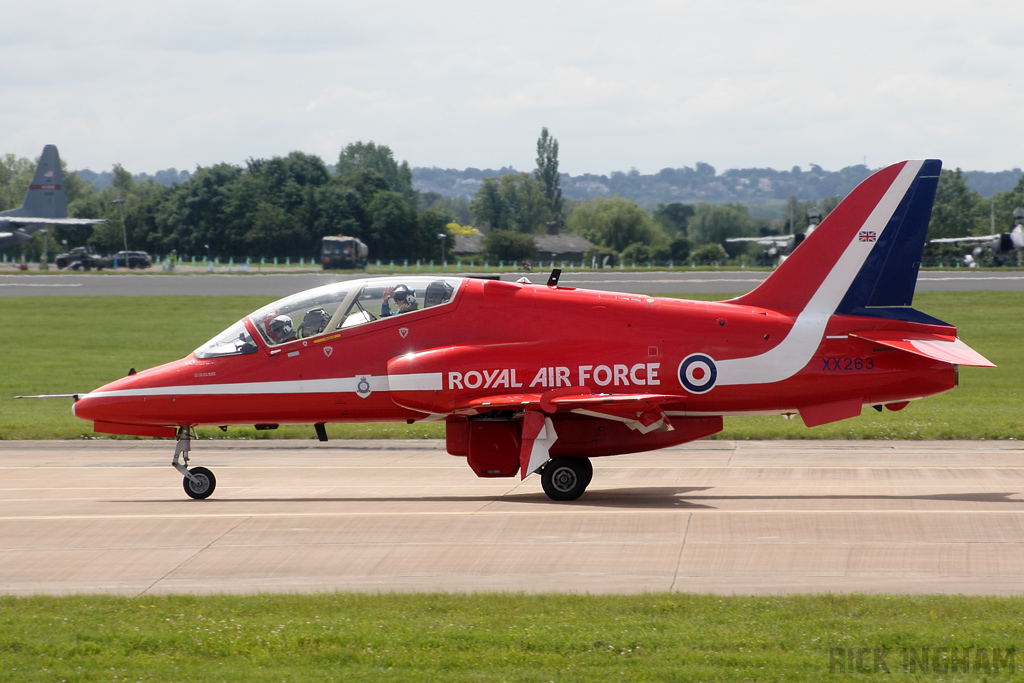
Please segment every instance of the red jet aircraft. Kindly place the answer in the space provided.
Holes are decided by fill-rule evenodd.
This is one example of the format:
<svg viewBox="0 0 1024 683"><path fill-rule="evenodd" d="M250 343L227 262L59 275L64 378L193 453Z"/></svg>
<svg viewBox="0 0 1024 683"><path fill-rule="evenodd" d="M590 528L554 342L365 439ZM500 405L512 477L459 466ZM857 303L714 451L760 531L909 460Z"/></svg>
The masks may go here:
<svg viewBox="0 0 1024 683"><path fill-rule="evenodd" d="M543 489L554 500L578 499L593 478L590 458L658 449L719 433L725 416L759 414L800 415L808 427L857 416L865 405L900 411L909 401L951 390L957 383L959 365L993 366L959 339L955 327L910 308L941 164L938 160L900 162L877 172L857 187L759 288L725 302L690 301L560 287L555 272L547 285L454 277L401 277L341 282L299 293L271 304L242 319L183 359L130 375L77 398L73 413L94 423L96 432L178 438L172 464L184 476L184 490L193 498L208 498L216 484L208 468L188 468L191 431L197 426L312 424L325 441L325 423L444 421L449 454L464 457L479 477L507 477L540 472Z"/></svg>

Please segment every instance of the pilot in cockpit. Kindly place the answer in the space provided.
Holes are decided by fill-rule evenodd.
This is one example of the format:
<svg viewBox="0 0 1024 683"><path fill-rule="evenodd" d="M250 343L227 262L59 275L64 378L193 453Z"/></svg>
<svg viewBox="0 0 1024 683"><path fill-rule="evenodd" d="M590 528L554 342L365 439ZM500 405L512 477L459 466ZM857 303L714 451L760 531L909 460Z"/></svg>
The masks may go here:
<svg viewBox="0 0 1024 683"><path fill-rule="evenodd" d="M430 283L425 290L424 299L424 307L427 308L447 302L451 297L454 288L443 280L437 280Z"/></svg>
<svg viewBox="0 0 1024 683"><path fill-rule="evenodd" d="M418 307L414 291L405 285L401 284L395 287L388 287L384 290L380 317L386 317L407 312L416 310ZM399 309L395 312L391 311L389 305L389 299L394 299Z"/></svg>
<svg viewBox="0 0 1024 683"><path fill-rule="evenodd" d="M292 340L296 338L296 333L293 327L292 319L286 315L276 315L266 327L267 335L274 344L281 344Z"/></svg>

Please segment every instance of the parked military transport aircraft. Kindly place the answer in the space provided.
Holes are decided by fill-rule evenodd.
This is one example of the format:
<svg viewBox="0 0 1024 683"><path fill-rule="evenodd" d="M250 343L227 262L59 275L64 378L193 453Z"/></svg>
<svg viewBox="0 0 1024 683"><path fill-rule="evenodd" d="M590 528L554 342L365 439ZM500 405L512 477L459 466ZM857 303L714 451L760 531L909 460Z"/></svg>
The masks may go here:
<svg viewBox="0 0 1024 683"><path fill-rule="evenodd" d="M855 189L764 283L748 294L723 302L699 302L559 287L556 270L546 285L450 277L393 277L342 282L306 291L268 305L236 323L183 359L125 377L77 398L73 411L100 432L178 438L172 464L182 474L187 495L202 499L214 492L215 476L204 467L187 468L193 426L250 424L269 429L283 423L312 423L325 441L325 423L429 420L446 422L447 449L483 478L540 473L543 490L554 500L578 499L593 478L590 458L650 450L691 441L721 431L724 416L768 413L799 416L811 427L859 415L864 405L900 411L910 401L953 389L960 365L993 366L959 339L955 327L910 308L941 161L904 161L877 172Z"/></svg>
<svg viewBox="0 0 1024 683"><path fill-rule="evenodd" d="M57 148L53 145L45 145L40 160L22 205L16 208L0 212L0 251L32 239L32 233L46 225L93 225L106 222L106 219L80 219L67 217L67 202L62 170Z"/></svg>

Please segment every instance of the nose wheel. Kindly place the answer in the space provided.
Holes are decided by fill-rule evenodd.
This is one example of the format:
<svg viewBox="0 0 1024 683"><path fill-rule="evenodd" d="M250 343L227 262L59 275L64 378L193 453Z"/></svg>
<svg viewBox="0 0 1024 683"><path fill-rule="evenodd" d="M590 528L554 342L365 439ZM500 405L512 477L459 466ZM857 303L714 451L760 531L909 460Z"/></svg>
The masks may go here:
<svg viewBox="0 0 1024 683"><path fill-rule="evenodd" d="M588 458L556 457L546 465L541 473L542 488L548 497L556 501L569 501L576 500L583 494L593 477L593 466Z"/></svg>
<svg viewBox="0 0 1024 683"><path fill-rule="evenodd" d="M187 495L194 499L206 499L212 494L216 486L216 480L213 474L209 469L202 467L188 468L188 455L190 448L191 434L188 427L178 427L177 440L172 466L183 475L183 488Z"/></svg>
<svg viewBox="0 0 1024 683"><path fill-rule="evenodd" d="M204 499L209 497L214 491L216 484L216 480L212 472L206 468L202 467L195 467L188 471L188 476L183 477L183 487L186 493L193 499Z"/></svg>

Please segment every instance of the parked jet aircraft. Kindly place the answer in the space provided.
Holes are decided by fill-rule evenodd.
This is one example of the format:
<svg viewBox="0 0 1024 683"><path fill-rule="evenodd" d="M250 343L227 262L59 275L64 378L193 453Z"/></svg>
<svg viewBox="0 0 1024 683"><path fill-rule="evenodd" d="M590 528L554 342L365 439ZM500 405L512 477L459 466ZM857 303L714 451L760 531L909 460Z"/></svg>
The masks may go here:
<svg viewBox="0 0 1024 683"><path fill-rule="evenodd" d="M759 237L742 237L725 239L729 243L752 242L768 247L767 255L771 257L779 256L779 264L816 229L821 220L821 213L815 208L807 211L808 225L806 231L802 233L795 233L783 235L775 235Z"/></svg>
<svg viewBox="0 0 1024 683"><path fill-rule="evenodd" d="M106 222L106 219L80 219L67 217L67 202L62 170L57 148L53 145L45 145L40 160L22 205L16 208L0 212L0 251L32 239L32 233L45 225L92 225Z"/></svg>
<svg viewBox="0 0 1024 683"><path fill-rule="evenodd" d="M750 293L724 302L690 301L560 287L556 270L546 285L450 277L393 277L342 282L306 291L267 305L236 323L183 359L125 377L77 398L73 413L93 422L96 432L178 438L172 464L182 474L187 495L202 499L214 492L215 476L204 467L187 468L193 426L249 424L268 429L284 423L312 423L325 441L325 423L434 420L446 423L448 452L465 458L478 477L507 477L540 472L543 489L554 500L578 499L594 476L590 458L657 449L720 432L724 416L755 414L800 415L808 427L857 416L865 405L899 411L909 402L956 387L959 365L993 366L959 339L953 326L910 308L941 161L903 161L876 173L859 185L767 280Z"/></svg>
<svg viewBox="0 0 1024 683"><path fill-rule="evenodd" d="M1017 261L1020 266L1024 249L1024 208L1017 207L1013 213L1014 227L1009 233L999 233L982 236L975 236L952 238L941 238L929 240L933 243L940 243L951 244L955 243L978 244L972 255L966 258L969 264L973 264L981 254L981 247L987 247L996 254L1007 253L1012 251L1016 252Z"/></svg>

